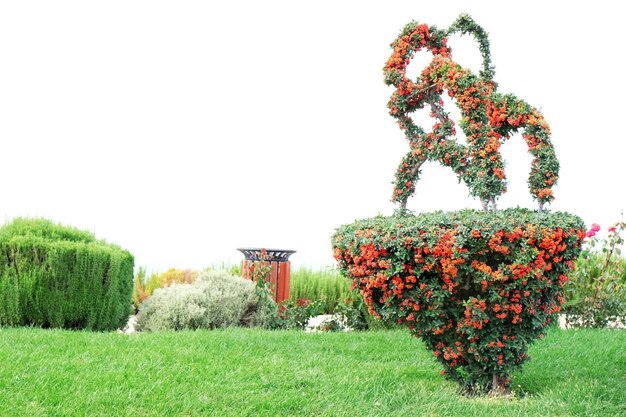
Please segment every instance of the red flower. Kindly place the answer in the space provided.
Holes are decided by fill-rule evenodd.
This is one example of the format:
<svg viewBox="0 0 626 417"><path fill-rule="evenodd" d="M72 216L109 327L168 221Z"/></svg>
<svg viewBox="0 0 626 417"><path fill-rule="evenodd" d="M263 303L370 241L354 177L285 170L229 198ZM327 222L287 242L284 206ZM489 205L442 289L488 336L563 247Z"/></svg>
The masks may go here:
<svg viewBox="0 0 626 417"><path fill-rule="evenodd" d="M590 238L595 236L598 231L600 230L600 226L598 224L594 223L593 223L590 230L586 233L586 237Z"/></svg>
<svg viewBox="0 0 626 417"><path fill-rule="evenodd" d="M611 233L615 233L616 231L616 226L612 226L608 228L608 232Z"/></svg>
<svg viewBox="0 0 626 417"><path fill-rule="evenodd" d="M311 304L311 301L307 299L303 298L298 298L296 302L297 306L300 307L305 307Z"/></svg>

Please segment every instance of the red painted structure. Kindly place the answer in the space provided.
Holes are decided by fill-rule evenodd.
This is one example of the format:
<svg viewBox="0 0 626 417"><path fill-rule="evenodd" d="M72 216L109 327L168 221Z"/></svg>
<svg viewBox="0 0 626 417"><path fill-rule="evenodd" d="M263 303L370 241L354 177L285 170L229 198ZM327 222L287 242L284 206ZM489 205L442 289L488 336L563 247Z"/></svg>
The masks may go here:
<svg viewBox="0 0 626 417"><path fill-rule="evenodd" d="M237 250L243 253L245 257L242 266L242 276L247 279L252 279L250 268L254 262L262 261L262 252L265 251L266 255L265 261L270 264L272 268L269 274L268 280L272 291L274 300L278 303L288 299L290 295L290 264L288 257L297 251L291 250L269 249L253 248L238 248Z"/></svg>

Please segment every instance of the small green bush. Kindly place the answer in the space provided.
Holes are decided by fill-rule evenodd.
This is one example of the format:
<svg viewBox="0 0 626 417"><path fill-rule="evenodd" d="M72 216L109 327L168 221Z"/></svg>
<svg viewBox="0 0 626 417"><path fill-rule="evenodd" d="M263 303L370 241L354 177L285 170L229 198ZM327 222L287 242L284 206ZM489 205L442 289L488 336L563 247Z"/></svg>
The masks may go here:
<svg viewBox="0 0 626 417"><path fill-rule="evenodd" d="M44 219L31 219L19 218L0 228L0 324L9 326L30 325L79 329L108 330L119 328L127 321L130 310L132 293L134 260L131 254L115 245L96 240L93 234L70 227L60 225Z"/></svg>
<svg viewBox="0 0 626 417"><path fill-rule="evenodd" d="M182 284L180 283L188 284L194 282L199 272L188 269L182 270L171 268L160 274L156 273L152 273L148 279L145 267L140 267L136 275L135 274L132 302L133 311L137 311L138 307L146 298L150 297L156 288L161 288L169 286L175 283Z"/></svg>
<svg viewBox="0 0 626 417"><path fill-rule="evenodd" d="M619 322L626 323L626 260L620 256L614 256L607 258L607 251L596 252L586 248L576 262L576 268L569 276L570 280L564 286L567 301L562 311L567 314L567 321L569 325L577 327L595 327L599 328L606 327L611 322Z"/></svg>
<svg viewBox="0 0 626 417"><path fill-rule="evenodd" d="M301 330L305 329L310 318L325 313L326 304L321 300L316 300L312 301L300 298L296 301L289 299L282 302L279 307L278 313L271 323L271 329L290 330L297 329Z"/></svg>
<svg viewBox="0 0 626 417"><path fill-rule="evenodd" d="M209 271L203 273L192 284L174 284L168 287L158 289L139 306L139 312L137 316L137 326L138 330L157 331L161 330L206 329L221 328L235 326L265 326L270 318L270 314L259 301L254 282L222 272Z"/></svg>
<svg viewBox="0 0 626 417"><path fill-rule="evenodd" d="M305 329L310 319L318 315L327 314L343 317L342 324L354 330L386 330L399 327L396 322L391 320L377 319L370 315L368 311L368 307L359 291L350 291L348 298L336 300L332 305L334 306L330 310L328 300L324 298L313 300L302 298L296 300L290 299L280 303L276 317L270 322L270 328L275 329L287 330L298 329Z"/></svg>

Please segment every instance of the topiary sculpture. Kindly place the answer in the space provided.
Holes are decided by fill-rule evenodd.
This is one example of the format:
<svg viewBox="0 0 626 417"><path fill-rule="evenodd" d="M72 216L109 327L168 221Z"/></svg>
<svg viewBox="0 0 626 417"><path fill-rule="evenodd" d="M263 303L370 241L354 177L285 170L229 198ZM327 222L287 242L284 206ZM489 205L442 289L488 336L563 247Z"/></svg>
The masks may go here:
<svg viewBox="0 0 626 417"><path fill-rule="evenodd" d="M566 213L549 213L544 205L553 200L552 188L557 181L559 165L550 139L550 130L540 112L515 96L497 93L486 32L467 15L462 15L446 30L414 22L407 24L393 44L393 53L384 67L385 82L396 87L387 106L408 140L411 148L397 170L392 200L401 206L394 216L367 219L339 227L332 238L334 254L342 272L362 293L372 314L405 323L414 335L420 337L442 365L442 374L458 382L467 393L505 392L509 390L511 373L528 360L528 347L535 339L540 338L564 302L562 287L577 258L586 228L579 217ZM481 199L483 211L469 210L412 215L406 210L407 198L414 193L422 163L435 160L451 168L468 187L471 195ZM523 209L496 210L496 199L506 191L504 165L499 149L504 140L520 129L533 158L529 180L530 192L539 204L539 211ZM477 76L453 61L446 37L455 32L475 35L483 58L483 68ZM454 140L455 127L444 108L441 96L445 91L455 100L462 114L461 126L469 144L463 145ZM427 49L433 54L433 60L414 82L406 77L406 67L416 51ZM414 123L410 114L428 105L436 121L430 134Z"/></svg>

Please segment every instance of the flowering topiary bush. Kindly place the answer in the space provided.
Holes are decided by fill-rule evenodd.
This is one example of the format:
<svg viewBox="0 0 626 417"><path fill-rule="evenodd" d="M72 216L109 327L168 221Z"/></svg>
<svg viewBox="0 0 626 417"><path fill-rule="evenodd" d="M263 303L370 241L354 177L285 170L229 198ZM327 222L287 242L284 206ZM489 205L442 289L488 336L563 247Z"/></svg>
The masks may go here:
<svg viewBox="0 0 626 417"><path fill-rule="evenodd" d="M411 150L404 158L397 172L392 200L401 205L394 216L368 219L338 228L332 239L334 254L341 270L361 292L373 315L397 320L422 339L443 366L442 374L455 380L469 393L505 392L510 386L510 374L528 360L528 346L541 336L564 302L563 287L578 255L586 228L579 217L566 213L547 213L543 205L553 200L552 187L558 179L558 162L549 139L550 131L542 115L534 108L510 94L497 94L486 34L469 16L463 15L446 31L413 22L406 26L392 45L394 51L384 68L386 83L396 88L389 103L390 114L395 118L409 141ZM422 164L427 161L437 161L452 168L469 189L471 195L480 198L484 211L471 210L412 215L406 210L407 199L414 192ZM496 200L506 189L504 166L499 150L504 139L523 128L522 135L533 157L529 181L530 192L539 204L539 211L516 208L496 212ZM483 69L478 76L452 61L446 37L453 32L470 33L475 36L484 59ZM461 126L467 137L467 146L454 141L455 127L443 107L441 96L445 90L455 100L462 114ZM424 48L432 52L434 58L415 82L406 77L406 68L414 53ZM427 105L436 121L430 134L413 122L410 113Z"/></svg>
<svg viewBox="0 0 626 417"><path fill-rule="evenodd" d="M521 366L528 358L528 348L532 341L541 336L564 302L562 288L580 250L580 242L584 235L584 225L578 217L564 213L539 213L522 209L512 209L491 213L470 210L451 213L439 212L414 216L376 217L340 227L333 237L335 256L343 273L354 281L375 316L395 319L398 323L407 325L416 336L420 337L443 365L443 372L470 391L477 392L508 387L510 373Z"/></svg>
<svg viewBox="0 0 626 417"><path fill-rule="evenodd" d="M496 198L506 191L504 165L499 149L504 140L521 128L533 160L528 181L531 194L539 203L541 211L544 204L553 200L552 188L558 179L559 164L550 141L550 130L540 111L511 94L496 93L497 85L493 80L494 71L489 52L489 43L485 31L467 15L463 15L447 30L440 30L433 26L412 22L405 26L398 38L392 44L394 51L384 67L385 81L396 88L388 104L391 113L409 141L411 150L403 159L397 171L392 200L399 202L404 209L408 198L414 192L422 164L426 161L439 161L442 165L450 167L468 187L471 195L480 198L485 209L491 203L492 209L496 209ZM451 50L447 45L447 36L455 32L470 33L477 39L483 58L483 69L478 76L451 60ZM460 125L467 138L468 146L460 144L450 137L456 134L454 123L443 107L441 96L444 90L455 100L461 112L462 118ZM407 67L414 54L423 49L430 51L434 57L415 82L408 79L406 73ZM413 121L409 114L427 105L431 108L431 116L436 119L432 132L427 133Z"/></svg>

